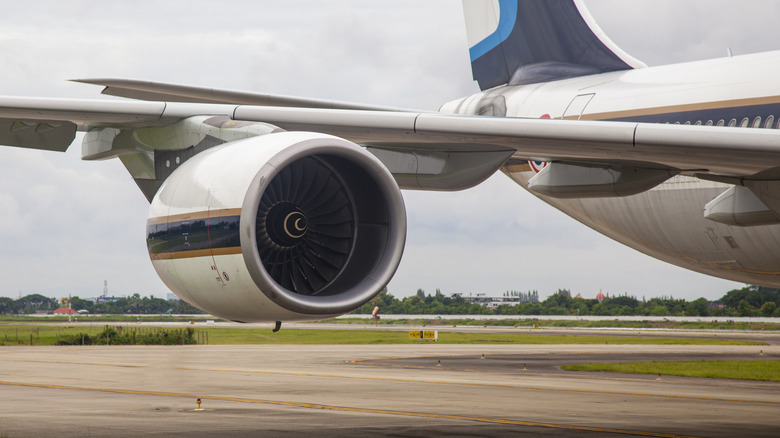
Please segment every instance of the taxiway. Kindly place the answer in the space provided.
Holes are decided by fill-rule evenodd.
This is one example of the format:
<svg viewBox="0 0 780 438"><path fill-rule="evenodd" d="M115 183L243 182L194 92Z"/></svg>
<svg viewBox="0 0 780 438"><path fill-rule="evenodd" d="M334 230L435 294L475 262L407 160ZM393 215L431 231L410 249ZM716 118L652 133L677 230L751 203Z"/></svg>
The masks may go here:
<svg viewBox="0 0 780 438"><path fill-rule="evenodd" d="M757 359L780 360L780 344L763 346L608 345L441 345L437 344L346 346L285 346L65 347L0 347L0 436L9 438L46 435L67 437L102 436L249 436L421 436L603 436L700 437L775 436L780 425L780 383L680 378L663 376L562 372L560 364L600 361L715 359ZM204 410L195 412L198 397Z"/></svg>

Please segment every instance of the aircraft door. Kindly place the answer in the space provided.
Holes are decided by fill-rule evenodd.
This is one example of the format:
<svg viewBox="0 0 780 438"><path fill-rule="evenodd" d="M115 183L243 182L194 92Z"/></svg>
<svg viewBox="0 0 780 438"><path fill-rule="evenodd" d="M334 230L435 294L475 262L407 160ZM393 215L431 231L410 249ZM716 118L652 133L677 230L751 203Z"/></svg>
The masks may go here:
<svg viewBox="0 0 780 438"><path fill-rule="evenodd" d="M569 104L563 115L562 119L568 119L579 120L582 114L587 106L595 96L595 93L577 95Z"/></svg>

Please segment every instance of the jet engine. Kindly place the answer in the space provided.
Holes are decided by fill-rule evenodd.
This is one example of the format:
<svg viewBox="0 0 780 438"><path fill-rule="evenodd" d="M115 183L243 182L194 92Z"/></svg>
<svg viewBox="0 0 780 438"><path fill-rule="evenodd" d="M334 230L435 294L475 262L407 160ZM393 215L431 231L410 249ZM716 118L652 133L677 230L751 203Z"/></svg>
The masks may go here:
<svg viewBox="0 0 780 438"><path fill-rule="evenodd" d="M147 224L147 244L154 267L165 284L181 298L207 312L230 320L247 322L311 320L347 313L367 302L386 286L399 265L405 242L406 220L403 199L394 178L379 160L362 148L344 139L322 134L303 132L276 132L214 147L198 154L180 165L166 180L153 199Z"/></svg>

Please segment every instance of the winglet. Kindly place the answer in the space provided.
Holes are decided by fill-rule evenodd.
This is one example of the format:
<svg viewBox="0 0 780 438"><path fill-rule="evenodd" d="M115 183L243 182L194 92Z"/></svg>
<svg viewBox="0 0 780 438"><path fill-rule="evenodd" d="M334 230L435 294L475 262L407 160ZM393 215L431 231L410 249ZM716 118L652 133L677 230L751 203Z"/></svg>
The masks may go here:
<svg viewBox="0 0 780 438"><path fill-rule="evenodd" d="M643 63L624 52L607 37L594 20L581 0L463 0L473 74L482 90L506 84L517 85L561 79L599 73L645 67Z"/></svg>

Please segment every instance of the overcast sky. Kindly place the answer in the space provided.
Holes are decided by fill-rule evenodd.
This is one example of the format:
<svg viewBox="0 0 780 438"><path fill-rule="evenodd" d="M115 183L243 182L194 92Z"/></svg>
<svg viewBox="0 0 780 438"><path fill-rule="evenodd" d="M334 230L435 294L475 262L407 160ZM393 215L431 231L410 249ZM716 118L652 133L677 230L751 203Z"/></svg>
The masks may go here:
<svg viewBox="0 0 780 438"><path fill-rule="evenodd" d="M72 78L118 77L428 109L479 90L471 79L460 1L452 0L367 0L210 2L189 0L160 2L30 1L6 4L0 18L0 95L100 98L99 88L65 81ZM409 223L407 250L389 292L401 297L417 290L499 294L507 290L538 290L543 297L561 287L591 298L600 290L612 294L717 298L740 284L701 275L657 261L611 241L544 204L500 174L475 189L457 193L405 192ZM146 201L118 160L81 163L79 138L66 154L61 154L0 147L0 297L27 294L98 296L106 279L112 295L165 295L168 291L152 269L145 247ZM780 45L780 1L589 0L592 15L618 45L650 66L724 56L729 46L736 55L775 49Z"/></svg>

